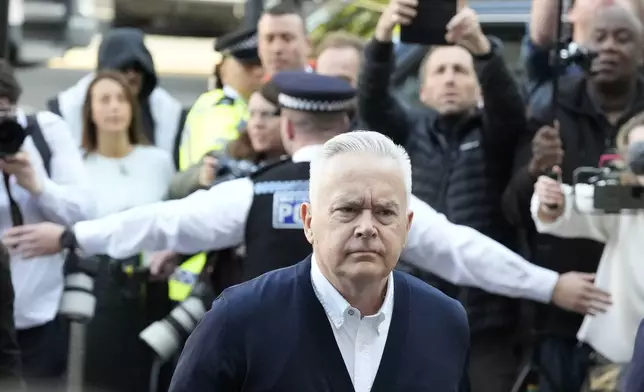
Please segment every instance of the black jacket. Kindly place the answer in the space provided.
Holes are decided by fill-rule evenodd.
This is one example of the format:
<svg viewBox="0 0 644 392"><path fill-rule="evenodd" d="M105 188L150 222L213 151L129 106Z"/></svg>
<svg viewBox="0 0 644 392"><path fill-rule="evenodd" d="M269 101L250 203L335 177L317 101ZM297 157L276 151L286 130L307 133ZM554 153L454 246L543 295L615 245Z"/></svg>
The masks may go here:
<svg viewBox="0 0 644 392"><path fill-rule="evenodd" d="M515 158L515 173L503 196L503 203L506 215L511 222L526 231L531 260L537 264L562 273L571 271L596 272L603 249L603 245L594 241L583 239L564 239L548 235L537 234L530 213L530 202L534 189L535 178L530 175L527 168L532 156L531 143L533 137L542 126L550 123L550 106L530 108L527 132L522 136ZM640 77L637 87L637 95L630 109L616 125L611 125L607 120L596 108L587 93L587 81L585 75L573 75L561 79L558 107L556 117L560 124L560 134L563 143L564 157L562 168L564 182L570 184L574 170L581 166L597 167L602 154L614 147L616 134L620 126L638 112L644 110L644 82ZM549 306L539 309L540 329L547 333L574 338L583 318L578 315Z"/></svg>
<svg viewBox="0 0 644 392"><path fill-rule="evenodd" d="M13 385L19 381L20 373L20 352L18 346L14 322L14 296L9 261L9 255L6 248L0 245L0 387L5 386Z"/></svg>
<svg viewBox="0 0 644 392"><path fill-rule="evenodd" d="M413 112L404 108L393 95L388 83L394 67L392 44L373 41L368 45L358 91L358 111L367 129L388 135L398 144L405 146L412 162L413 193L438 211L444 213L450 221L472 227L511 248L517 247L516 230L505 221L500 203L502 194L510 178L513 153L521 130L526 126L525 111L519 90L497 47L488 55L475 60L485 106L457 122L449 124L434 110L425 108ZM516 322L517 304L515 300L490 295L477 289L460 289L432 276L429 282L449 294L462 300L469 313L472 332L498 327L506 327Z"/></svg>

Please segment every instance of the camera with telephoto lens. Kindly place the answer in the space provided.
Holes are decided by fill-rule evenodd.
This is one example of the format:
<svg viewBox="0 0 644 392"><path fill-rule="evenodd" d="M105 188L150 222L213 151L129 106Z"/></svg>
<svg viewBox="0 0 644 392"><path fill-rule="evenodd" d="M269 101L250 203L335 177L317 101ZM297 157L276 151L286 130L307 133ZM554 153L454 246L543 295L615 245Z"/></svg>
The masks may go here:
<svg viewBox="0 0 644 392"><path fill-rule="evenodd" d="M96 304L96 298L94 294L94 279L98 272L99 262L97 258L93 257L84 257L75 251L68 249L64 266L64 289L59 310L59 314L79 323L87 323L93 318Z"/></svg>
<svg viewBox="0 0 644 392"><path fill-rule="evenodd" d="M592 62L598 55L598 53L569 40L565 43L564 48L560 50L559 55L562 61L562 65L564 68L570 65L576 65L583 69L584 71L589 72L592 66Z"/></svg>
<svg viewBox="0 0 644 392"><path fill-rule="evenodd" d="M0 120L0 159L9 156L14 155L19 151L27 136L27 132L18 122L14 116L6 116Z"/></svg>
<svg viewBox="0 0 644 392"><path fill-rule="evenodd" d="M592 203L593 208L607 214L616 214L626 210L639 210L644 209L644 187L636 181L638 176L644 176L644 142L636 142L629 145L626 160L616 159L610 161L598 168L588 167L581 167L575 170L573 177L573 182L576 190L579 183L593 186Z"/></svg>
<svg viewBox="0 0 644 392"><path fill-rule="evenodd" d="M214 294L209 284L199 280L195 285L190 295L182 302L178 305L163 319L155 322L142 331L139 336L146 344L154 350L158 357L165 361L169 360L175 354L179 351L184 343L195 328L197 324L207 310L209 305L214 299Z"/></svg>

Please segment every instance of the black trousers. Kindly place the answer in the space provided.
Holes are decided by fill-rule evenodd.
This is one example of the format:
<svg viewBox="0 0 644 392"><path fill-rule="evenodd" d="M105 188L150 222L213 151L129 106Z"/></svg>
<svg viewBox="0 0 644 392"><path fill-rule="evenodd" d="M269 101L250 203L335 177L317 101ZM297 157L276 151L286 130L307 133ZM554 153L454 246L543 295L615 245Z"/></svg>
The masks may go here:
<svg viewBox="0 0 644 392"><path fill-rule="evenodd" d="M127 277L108 260L101 263L101 269L95 280L95 294L97 298L97 305L94 317L87 327L87 342L85 358L85 385L92 390L111 392L150 392L150 378L154 356L153 352L137 335L152 322L165 317L171 308L167 293L167 282L151 283ZM159 392L167 391L172 370L164 366L159 377Z"/></svg>
<svg viewBox="0 0 644 392"><path fill-rule="evenodd" d="M471 392L510 392L516 379L519 369L521 359L519 346L514 338L512 333L505 333L494 332L479 334L471 338L470 359L470 371L469 371L471 387Z"/></svg>
<svg viewBox="0 0 644 392"><path fill-rule="evenodd" d="M41 326L17 331L18 343L21 351L22 371L25 380L30 391L62 391L65 384L65 376L67 365L67 358L69 338L69 330L67 321L62 318L58 318Z"/></svg>

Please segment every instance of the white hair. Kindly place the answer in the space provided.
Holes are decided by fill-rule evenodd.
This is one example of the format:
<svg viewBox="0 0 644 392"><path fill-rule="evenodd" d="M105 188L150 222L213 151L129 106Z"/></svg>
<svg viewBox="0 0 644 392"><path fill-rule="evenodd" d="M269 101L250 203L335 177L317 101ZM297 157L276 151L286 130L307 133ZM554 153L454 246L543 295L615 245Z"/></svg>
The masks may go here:
<svg viewBox="0 0 644 392"><path fill-rule="evenodd" d="M325 143L321 152L310 162L310 186L309 195L311 202L318 183L319 174L329 160L336 156L347 153L356 154L370 154L380 158L391 159L397 162L403 176L407 195L407 200L411 199L412 177L411 163L409 156L403 147L395 144L391 139L377 132L359 130L338 135L329 140Z"/></svg>

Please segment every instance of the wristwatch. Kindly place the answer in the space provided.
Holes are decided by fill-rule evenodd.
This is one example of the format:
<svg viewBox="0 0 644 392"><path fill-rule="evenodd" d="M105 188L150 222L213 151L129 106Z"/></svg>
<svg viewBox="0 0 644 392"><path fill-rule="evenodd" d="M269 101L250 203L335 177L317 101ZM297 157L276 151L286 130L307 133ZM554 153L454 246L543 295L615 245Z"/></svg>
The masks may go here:
<svg viewBox="0 0 644 392"><path fill-rule="evenodd" d="M59 243L62 249L66 249L73 250L77 248L77 243L75 235L73 229L69 228L66 228L64 232L60 235Z"/></svg>

